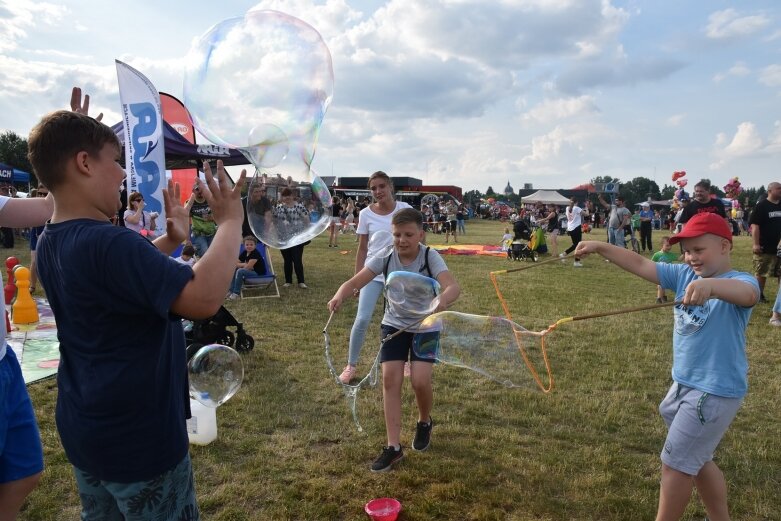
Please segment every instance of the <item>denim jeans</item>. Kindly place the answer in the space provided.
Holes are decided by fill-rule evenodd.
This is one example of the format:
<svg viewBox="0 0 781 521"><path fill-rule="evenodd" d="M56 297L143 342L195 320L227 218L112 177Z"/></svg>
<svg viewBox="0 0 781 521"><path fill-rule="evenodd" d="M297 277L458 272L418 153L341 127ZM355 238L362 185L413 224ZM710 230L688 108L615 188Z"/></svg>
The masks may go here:
<svg viewBox="0 0 781 521"><path fill-rule="evenodd" d="M355 366L357 364L361 349L365 339L366 333L378 300L381 296L384 284L380 281L373 280L360 290L357 313L350 335L348 358L348 364Z"/></svg>
<svg viewBox="0 0 781 521"><path fill-rule="evenodd" d="M191 239L192 244L196 251L197 256L200 257L204 255L210 246L214 237L215 236L193 235Z"/></svg>
<svg viewBox="0 0 781 521"><path fill-rule="evenodd" d="M617 246L625 249L625 235L623 227L617 228L608 227L608 239L609 243Z"/></svg>
<svg viewBox="0 0 781 521"><path fill-rule="evenodd" d="M230 291L235 294L240 294L240 292L245 280L248 278L257 278L260 276L253 269L237 268L235 272L233 280Z"/></svg>

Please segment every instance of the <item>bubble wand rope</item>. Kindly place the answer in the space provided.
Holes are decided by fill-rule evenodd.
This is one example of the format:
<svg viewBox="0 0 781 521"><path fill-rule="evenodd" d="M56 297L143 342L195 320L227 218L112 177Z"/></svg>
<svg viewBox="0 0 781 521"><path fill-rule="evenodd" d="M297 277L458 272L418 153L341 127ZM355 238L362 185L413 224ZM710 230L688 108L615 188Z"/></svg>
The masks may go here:
<svg viewBox="0 0 781 521"><path fill-rule="evenodd" d="M517 346L524 362L531 373L534 380L543 393L549 393L553 389L554 381L545 343L544 334L538 334L541 338L541 350L548 382L547 387L534 366L530 361L528 355L523 347L520 337L523 333L513 329ZM492 271L489 275L500 303L507 319L513 323L512 315L508 305L499 287L496 275L500 275L524 270L551 263L560 261L562 259L557 257L551 259L526 266L512 269Z"/></svg>
<svg viewBox="0 0 781 521"><path fill-rule="evenodd" d="M357 413L357 394L364 386L375 387L377 382L380 353L379 351L373 362L367 375L354 385L344 383L339 379L339 375L334 367L331 352L331 346L330 337L327 331L330 324L334 316L335 312L331 312L329 318L322 331L324 336L326 364L334 380L343 390L348 401L358 433L364 431L358 420ZM380 350L385 343L403 332L421 323L428 317L424 317L416 322L387 336L380 341Z"/></svg>

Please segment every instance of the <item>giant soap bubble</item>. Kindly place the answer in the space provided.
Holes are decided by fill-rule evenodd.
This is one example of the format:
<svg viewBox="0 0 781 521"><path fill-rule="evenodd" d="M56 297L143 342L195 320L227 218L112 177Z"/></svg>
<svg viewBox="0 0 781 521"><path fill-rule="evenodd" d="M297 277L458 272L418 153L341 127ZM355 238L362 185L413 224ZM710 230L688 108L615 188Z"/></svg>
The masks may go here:
<svg viewBox="0 0 781 521"><path fill-rule="evenodd" d="M394 246L394 238L391 232L384 230L379 230L371 235L367 245L367 258L387 258L392 253Z"/></svg>
<svg viewBox="0 0 781 521"><path fill-rule="evenodd" d="M333 94L333 71L330 53L320 34L303 21L283 13L269 10L252 10L242 17L228 19L215 25L194 44L186 58L184 81L184 102L193 117L196 128L214 143L239 149L258 170L249 189L258 184L266 188L268 203L274 208L270 215L257 213L257 209L265 210L265 205L248 207L248 216L254 232L265 243L276 248L287 248L311 239L328 227L331 198L327 188L311 168L320 128ZM282 189L290 189L293 199L281 200Z"/></svg>
<svg viewBox="0 0 781 521"><path fill-rule="evenodd" d="M230 399L239 389L243 380L244 373L242 360L239 354L231 348L220 344L212 344L201 347L188 362L188 368L190 388L190 395L204 405L215 408Z"/></svg>

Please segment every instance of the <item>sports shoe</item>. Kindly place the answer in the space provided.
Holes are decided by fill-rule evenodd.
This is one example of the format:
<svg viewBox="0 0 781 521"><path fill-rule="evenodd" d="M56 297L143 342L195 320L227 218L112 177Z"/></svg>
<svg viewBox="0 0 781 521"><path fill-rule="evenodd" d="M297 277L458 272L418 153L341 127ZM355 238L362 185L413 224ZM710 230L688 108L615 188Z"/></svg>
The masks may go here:
<svg viewBox="0 0 781 521"><path fill-rule="evenodd" d="M289 287L293 284L287 282L283 284L283 287Z"/></svg>
<svg viewBox="0 0 781 521"><path fill-rule="evenodd" d="M304 283L299 283L299 287L303 289L308 289L308 286Z"/></svg>
<svg viewBox="0 0 781 521"><path fill-rule="evenodd" d="M573 266L574 267L581 267L584 265L579 261L574 261Z"/></svg>
<svg viewBox="0 0 781 521"><path fill-rule="evenodd" d="M560 252L559 257L562 263L565 263L566 261L565 259L566 255L565 253L561 253Z"/></svg>
<svg viewBox="0 0 781 521"><path fill-rule="evenodd" d="M761 303L767 303L768 301L763 293L761 293L759 301Z"/></svg>
<svg viewBox="0 0 781 521"><path fill-rule="evenodd" d="M228 300L234 300L239 299L239 295L235 293L230 293L228 297L227 296Z"/></svg>
<svg viewBox="0 0 781 521"><path fill-rule="evenodd" d="M382 472L390 470L393 464L394 464L404 458L403 450L400 446L399 451L392 447L383 447L382 452L379 457L375 460L371 466L371 472Z"/></svg>
<svg viewBox="0 0 781 521"><path fill-rule="evenodd" d="M340 383L347 384L354 378L356 370L354 366L350 365L347 365L339 376Z"/></svg>
<svg viewBox="0 0 781 521"><path fill-rule="evenodd" d="M781 319L773 317L773 318L770 319L769 324L769 325L777 327L781 327Z"/></svg>
<svg viewBox="0 0 781 521"><path fill-rule="evenodd" d="M417 422L416 431L413 442L412 448L417 451L425 451L430 445L431 434L433 427L433 420L430 416L428 423L422 422Z"/></svg>

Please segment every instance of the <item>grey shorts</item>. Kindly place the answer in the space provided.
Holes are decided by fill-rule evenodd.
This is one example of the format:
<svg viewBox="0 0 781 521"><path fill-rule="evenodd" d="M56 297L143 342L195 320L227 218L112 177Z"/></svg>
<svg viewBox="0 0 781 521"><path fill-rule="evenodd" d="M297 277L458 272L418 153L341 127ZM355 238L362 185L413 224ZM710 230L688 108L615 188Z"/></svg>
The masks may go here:
<svg viewBox="0 0 781 521"><path fill-rule="evenodd" d="M713 454L721 439L734 418L744 398L727 398L705 393L674 382L658 409L668 428L668 434L661 455L662 462L671 468L690 475L697 475L703 466L713 459Z"/></svg>

